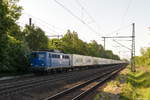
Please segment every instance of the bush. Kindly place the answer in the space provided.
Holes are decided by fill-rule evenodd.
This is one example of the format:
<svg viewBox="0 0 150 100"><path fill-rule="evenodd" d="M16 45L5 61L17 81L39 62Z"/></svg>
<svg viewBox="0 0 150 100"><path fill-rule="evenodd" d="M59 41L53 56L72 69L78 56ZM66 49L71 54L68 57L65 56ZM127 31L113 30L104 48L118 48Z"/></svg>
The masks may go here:
<svg viewBox="0 0 150 100"><path fill-rule="evenodd" d="M1 53L1 57L4 57L0 59L2 59L2 62L0 64L1 66L0 71L1 73L8 72L12 72L10 73L17 72L17 73L20 72L18 73L22 72L20 73L27 71L29 65L28 62L28 57L27 55L29 54L29 50L27 46L24 42L17 40L13 37L9 36L8 35L5 41L8 41L6 42L5 43L6 46L2 49L4 49Z"/></svg>

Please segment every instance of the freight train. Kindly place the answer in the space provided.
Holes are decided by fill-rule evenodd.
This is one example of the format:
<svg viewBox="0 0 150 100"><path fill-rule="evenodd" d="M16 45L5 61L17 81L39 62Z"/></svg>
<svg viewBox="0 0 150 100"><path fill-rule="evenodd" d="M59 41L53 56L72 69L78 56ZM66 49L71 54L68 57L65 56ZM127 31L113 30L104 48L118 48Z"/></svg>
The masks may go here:
<svg viewBox="0 0 150 100"><path fill-rule="evenodd" d="M115 60L102 58L96 57L87 56L74 54L66 54L59 52L43 51L33 51L31 54L30 61L32 72L36 73L39 72L48 72L61 71L65 71L77 69L90 68L98 67L102 66L122 64L128 63L127 62L119 60Z"/></svg>

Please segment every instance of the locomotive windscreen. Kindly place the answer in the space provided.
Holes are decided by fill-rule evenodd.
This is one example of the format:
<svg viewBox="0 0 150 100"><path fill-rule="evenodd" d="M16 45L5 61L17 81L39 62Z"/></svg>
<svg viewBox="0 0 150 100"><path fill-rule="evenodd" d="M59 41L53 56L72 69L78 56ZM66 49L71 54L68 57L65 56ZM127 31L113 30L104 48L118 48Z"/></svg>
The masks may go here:
<svg viewBox="0 0 150 100"><path fill-rule="evenodd" d="M32 53L31 56L32 59L37 58L40 60L43 60L45 58L45 54L43 53Z"/></svg>

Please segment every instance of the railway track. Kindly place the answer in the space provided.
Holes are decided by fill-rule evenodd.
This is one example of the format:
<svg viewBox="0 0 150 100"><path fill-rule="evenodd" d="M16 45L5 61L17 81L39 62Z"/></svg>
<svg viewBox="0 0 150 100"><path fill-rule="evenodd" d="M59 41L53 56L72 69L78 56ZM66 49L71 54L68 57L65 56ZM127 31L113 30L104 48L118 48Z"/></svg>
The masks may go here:
<svg viewBox="0 0 150 100"><path fill-rule="evenodd" d="M111 77L123 69L125 67L120 67L122 68L117 69L119 68L114 68L108 71L104 72L99 76L98 76L95 78L89 80L83 83L77 85L73 87L60 92L52 96L46 98L43 100L80 100L82 98L94 89L99 86Z"/></svg>
<svg viewBox="0 0 150 100"><path fill-rule="evenodd" d="M9 83L3 84L0 85L0 94L1 96L6 95L15 94L13 93L23 92L23 91L39 87L40 86L42 86L48 83L53 83L59 81L69 79L67 80L72 79L73 76L80 77L80 75L76 73L72 74L73 73L68 74L70 73L65 73L63 74L55 75L51 77L44 77L46 78L42 77L41 79L35 78L37 79L23 80L16 82ZM106 69L99 69L99 72L102 72L102 70L106 70L109 68L104 68ZM97 71L94 73L88 74L90 75L98 73L98 71ZM92 70L94 70L93 68ZM59 78L56 78L57 77Z"/></svg>

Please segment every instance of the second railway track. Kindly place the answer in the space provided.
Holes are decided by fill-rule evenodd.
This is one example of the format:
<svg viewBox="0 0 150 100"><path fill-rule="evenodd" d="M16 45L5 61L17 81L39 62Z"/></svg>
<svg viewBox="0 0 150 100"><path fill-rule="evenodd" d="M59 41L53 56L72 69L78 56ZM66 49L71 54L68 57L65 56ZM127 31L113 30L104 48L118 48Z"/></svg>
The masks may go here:
<svg viewBox="0 0 150 100"><path fill-rule="evenodd" d="M52 82L56 81L54 82L66 79L70 79L74 76L81 76L76 73L68 75L70 73L66 73L62 75L61 74L61 78L52 77L48 77L42 78L38 80L36 79L32 79L23 81L23 80L21 81L9 83L0 85L0 95L9 95L15 93L17 93L21 91L21 92L26 90L31 89L35 87L41 86L47 83L54 83ZM99 72L100 72L103 70L107 70L109 68L105 68L103 69L102 68ZM99 73L97 72L95 72L95 75L97 73ZM89 75L91 75L94 74L93 72L92 74Z"/></svg>
<svg viewBox="0 0 150 100"><path fill-rule="evenodd" d="M119 68L114 68L108 71L101 73L102 74L98 76L83 83L77 85L71 88L69 88L52 96L46 98L43 100L79 100L87 94L92 90L99 86L99 85L103 83L112 76L114 75L123 69L125 67L120 67L122 68L117 69Z"/></svg>

